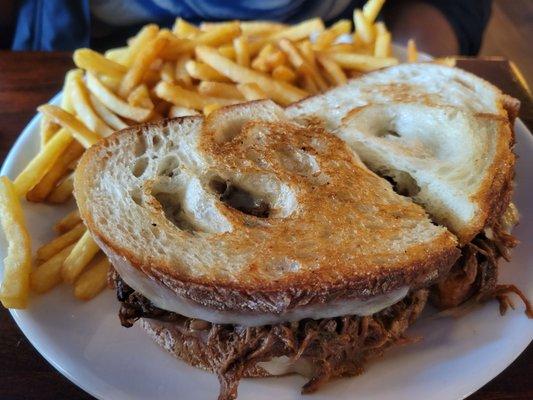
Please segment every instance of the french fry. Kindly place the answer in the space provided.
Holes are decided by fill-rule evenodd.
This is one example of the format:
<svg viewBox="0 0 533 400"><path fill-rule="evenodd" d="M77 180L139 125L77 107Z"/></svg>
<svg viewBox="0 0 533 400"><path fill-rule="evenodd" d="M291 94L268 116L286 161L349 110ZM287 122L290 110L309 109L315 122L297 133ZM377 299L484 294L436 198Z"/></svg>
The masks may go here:
<svg viewBox="0 0 533 400"><path fill-rule="evenodd" d="M300 75L299 80L301 85L308 93L312 94L316 94L320 92L320 91L316 83L309 74L302 74L304 75Z"/></svg>
<svg viewBox="0 0 533 400"><path fill-rule="evenodd" d="M207 105L203 108L202 112L204 116L207 116L214 111L220 108L222 106L219 104L215 103Z"/></svg>
<svg viewBox="0 0 533 400"><path fill-rule="evenodd" d="M191 77L199 80L208 81L218 81L227 82L228 78L220 74L220 73L209 66L203 63L191 60L189 60L185 65L185 69Z"/></svg>
<svg viewBox="0 0 533 400"><path fill-rule="evenodd" d="M155 90L156 95L166 101L178 106L196 109L197 110L201 110L205 107L212 104L217 103L224 105L234 104L236 102L231 100L206 96L202 95L202 94L185 89L177 85L162 81L156 85Z"/></svg>
<svg viewBox="0 0 533 400"><path fill-rule="evenodd" d="M60 233L64 233L72 229L81 222L81 218L78 210L74 210L69 213L55 224L53 228L56 232Z"/></svg>
<svg viewBox="0 0 533 400"><path fill-rule="evenodd" d="M203 95L215 97L235 99L240 100L244 100L242 93L238 90L235 84L229 83L216 82L208 81L202 81L198 86L198 92Z"/></svg>
<svg viewBox="0 0 533 400"><path fill-rule="evenodd" d="M28 303L29 289L29 283L31 268L31 246L30 237L26 227L26 223L21 205L19 201L17 192L12 182L7 177L3 176L0 179L0 207L1 223L6 239L8 245L6 257L4 259L3 279L0 288L0 300L5 308L26 308Z"/></svg>
<svg viewBox="0 0 533 400"><path fill-rule="evenodd" d="M396 65L398 64L398 59L390 57L382 58L361 54L349 53L328 53L328 57L337 63L343 68L350 69L354 69L359 71L366 72L385 67Z"/></svg>
<svg viewBox="0 0 533 400"><path fill-rule="evenodd" d="M66 129L60 129L48 142L45 146L30 162L16 178L14 182L15 189L18 196L23 196L31 189L41 181L41 180L52 167L54 163L65 149L69 146L73 139L71 134Z"/></svg>
<svg viewBox="0 0 533 400"><path fill-rule="evenodd" d="M83 146L76 141L72 141L62 154L59 156L50 169L43 177L26 195L27 200L33 202L40 202L44 201L54 188L58 181L68 172L70 164L78 159L83 154L84 150Z"/></svg>
<svg viewBox="0 0 533 400"><path fill-rule="evenodd" d="M218 49L219 53L225 57L230 59L234 61L236 60L236 51L233 45L225 45L218 47Z"/></svg>
<svg viewBox="0 0 533 400"><path fill-rule="evenodd" d="M101 137L90 129L72 114L56 106L46 104L38 107L38 110L69 131L72 136L86 148L90 147L98 141Z"/></svg>
<svg viewBox="0 0 533 400"><path fill-rule="evenodd" d="M250 101L262 99L267 99L268 97L266 93L255 83L251 82L252 83L238 84L237 87L247 101Z"/></svg>
<svg viewBox="0 0 533 400"><path fill-rule="evenodd" d="M175 82L175 65L174 63L170 61L165 61L167 62L164 62L160 70L160 74L161 80L172 83Z"/></svg>
<svg viewBox="0 0 533 400"><path fill-rule="evenodd" d="M340 44L335 44L330 46L330 47L323 50L323 52L332 53L353 53L357 50L356 49L353 44L349 43L338 43Z"/></svg>
<svg viewBox="0 0 533 400"><path fill-rule="evenodd" d="M96 113L111 127L115 130L120 130L129 126L115 114L110 110L103 104L91 93L89 96L92 105Z"/></svg>
<svg viewBox="0 0 533 400"><path fill-rule="evenodd" d="M49 291L62 282L62 277L61 272L63 263L69 255L74 247L74 244L71 244L61 250L35 269L31 274L30 279L30 285L33 292L41 294Z"/></svg>
<svg viewBox="0 0 533 400"><path fill-rule="evenodd" d="M232 42L232 40L241 34L239 23L235 21L221 24L214 26L209 30L201 33L193 39L197 44L216 47L224 44Z"/></svg>
<svg viewBox="0 0 533 400"><path fill-rule="evenodd" d="M360 9L355 9L353 16L355 29L355 33L356 37L354 37L356 44L359 37L363 43L368 44L372 43L374 39L374 29L371 23L367 19L363 13Z"/></svg>
<svg viewBox="0 0 533 400"><path fill-rule="evenodd" d="M267 43L259 52L255 59L252 61L251 66L255 70L263 72L267 72L270 70L268 65L266 61L269 55L275 52L276 50L273 44Z"/></svg>
<svg viewBox="0 0 533 400"><path fill-rule="evenodd" d="M41 148L43 148L53 135L60 129L59 125L51 121L50 120L50 119L43 116L41 119L40 124L40 130Z"/></svg>
<svg viewBox="0 0 533 400"><path fill-rule="evenodd" d="M268 34L269 35L275 32L281 31L287 27L286 24L268 21L262 21L258 20L256 21L241 21L240 24L241 30L243 35L248 36L259 36Z"/></svg>
<svg viewBox="0 0 533 400"><path fill-rule="evenodd" d="M375 21L384 4L385 0L367 0L363 8L362 12L367 21L371 24Z"/></svg>
<svg viewBox="0 0 533 400"><path fill-rule="evenodd" d="M205 46L200 46L196 48L196 53L199 59L212 67L235 82L242 83L256 82L265 91L269 94L272 99L283 105L287 105L306 97L308 93L296 87L284 82L274 80L268 76L239 65L228 59L220 55L215 49Z"/></svg>
<svg viewBox="0 0 533 400"><path fill-rule="evenodd" d="M287 62L287 58L284 52L283 52L279 50L276 50L267 56L266 55L265 61L266 65L270 71L277 67L281 65L283 65Z"/></svg>
<svg viewBox="0 0 533 400"><path fill-rule="evenodd" d="M141 84L135 88L129 95L127 99L128 103L135 107L139 107L147 109L153 109L154 105L150 97L149 91L145 84Z"/></svg>
<svg viewBox="0 0 533 400"><path fill-rule="evenodd" d="M237 63L242 66L246 67L250 67L250 55L249 44L247 38L243 36L239 36L233 40L233 46L235 50L236 57L235 58Z"/></svg>
<svg viewBox="0 0 533 400"><path fill-rule="evenodd" d="M91 237L87 230L76 243L69 254L64 261L61 270L61 275L64 281L71 284L73 283L86 266L100 250L98 246Z"/></svg>
<svg viewBox="0 0 533 400"><path fill-rule="evenodd" d="M315 32L320 32L324 31L325 27L323 21L319 18L314 18L302 22L293 26L284 29L271 35L270 38L273 41L277 41L280 39L284 38L288 39L292 41L296 41L301 40L306 38Z"/></svg>
<svg viewBox="0 0 533 400"><path fill-rule="evenodd" d="M132 65L134 61L137 57L139 52L143 49L157 36L159 29L157 25L153 24L148 24L143 27L136 36L132 40L127 53L125 56L123 64L128 67Z"/></svg>
<svg viewBox="0 0 533 400"><path fill-rule="evenodd" d="M193 109L189 108L176 106L172 106L169 111L169 118L173 118L189 116L199 115L201 114L197 111Z"/></svg>
<svg viewBox="0 0 533 400"><path fill-rule="evenodd" d="M163 60L168 60L173 61L180 56L185 53L192 53L194 47L194 43L192 40L180 38L176 37L173 33L163 28L160 32L160 36L164 37L167 41L167 43L163 49L159 53L159 57Z"/></svg>
<svg viewBox="0 0 533 400"><path fill-rule="evenodd" d="M374 57L389 57L391 50L391 34L386 31L383 32L377 29L377 35L375 43L374 52Z"/></svg>
<svg viewBox="0 0 533 400"><path fill-rule="evenodd" d="M73 173L64 179L59 185L54 188L46 200L51 203L60 204L65 203L69 199L72 194L73 190Z"/></svg>
<svg viewBox="0 0 533 400"><path fill-rule="evenodd" d="M326 74L326 77L331 85L336 86L342 85L347 82L347 78L344 72L337 63L332 60L325 55L318 55L317 59L319 63L322 67Z"/></svg>
<svg viewBox="0 0 533 400"><path fill-rule="evenodd" d="M114 113L137 122L143 122L150 116L151 110L139 107L132 106L116 95L99 81L97 77L88 72L86 76L87 82L87 87L96 98L105 106Z"/></svg>
<svg viewBox="0 0 533 400"><path fill-rule="evenodd" d="M192 88L193 86L192 79L186 70L185 66L190 59L191 61L191 56L187 54L180 57L176 62L175 75L177 83L187 88Z"/></svg>
<svg viewBox="0 0 533 400"><path fill-rule="evenodd" d="M76 281L74 285L74 296L79 299L86 301L92 299L102 291L107 286L107 278L110 266L111 265L108 259L103 255L98 257L88 266L87 270L82 273Z"/></svg>
<svg viewBox="0 0 533 400"><path fill-rule="evenodd" d="M71 97L72 86L72 82L74 78L83 76L83 71L80 69L72 69L66 73L65 79L62 92L61 104L61 108L70 113L74 113L74 108L72 104Z"/></svg>
<svg viewBox="0 0 533 400"><path fill-rule="evenodd" d="M75 76L72 82L71 98L74 109L78 117L88 128L96 133L100 136L105 137L111 134L114 130L105 123L106 122L99 117L93 109L89 96L89 93L81 77Z"/></svg>
<svg viewBox="0 0 533 400"><path fill-rule="evenodd" d="M333 24L329 29L329 31L333 32L336 36L337 37L344 34L349 34L352 30L352 21L348 19L341 19Z"/></svg>
<svg viewBox="0 0 533 400"><path fill-rule="evenodd" d="M102 74L119 79L127 72L127 68L123 65L115 62L105 57L101 54L90 49L83 48L75 51L73 55L73 60L77 67L89 71L94 74Z"/></svg>
<svg viewBox="0 0 533 400"><path fill-rule="evenodd" d="M126 65L125 62L126 58L128 57L129 47L125 46L126 47L121 47L109 49L110 50L105 51L104 56L108 59L122 65Z"/></svg>
<svg viewBox="0 0 533 400"><path fill-rule="evenodd" d="M48 243L43 245L37 250L36 254L36 258L37 262L43 262L47 261L57 254L62 250L67 247L77 242L85 232L86 230L85 226L80 222L75 227L61 235L57 237Z"/></svg>
<svg viewBox="0 0 533 400"><path fill-rule="evenodd" d="M179 38L189 39L193 39L201 33L200 29L184 20L181 18L177 18L171 31Z"/></svg>
<svg viewBox="0 0 533 400"><path fill-rule="evenodd" d="M410 64L411 63L417 62L418 58L418 52L417 50L415 41L413 39L409 39L407 45L407 60Z"/></svg>
<svg viewBox="0 0 533 400"><path fill-rule="evenodd" d="M310 60L304 59L298 50L293 44L290 40L285 39L281 39L278 43L279 48L286 54L291 64L292 64L296 71L303 75L308 75L310 79L314 81L320 91L324 91L329 87L318 71L316 67L310 62L315 60Z"/></svg>
<svg viewBox="0 0 533 400"><path fill-rule="evenodd" d="M147 46L141 49L135 58L130 68L124 76L119 89L119 93L122 97L126 97L141 81L144 75L148 70L153 61L157 58L159 54L167 44L169 40L165 35L159 34L147 44Z"/></svg>
<svg viewBox="0 0 533 400"><path fill-rule="evenodd" d="M328 29L322 32L316 39L315 43L315 47L319 50L323 50L327 48L333 44L337 38L341 35L350 33L352 28L352 21L345 19L343 19L338 21L334 24Z"/></svg>
<svg viewBox="0 0 533 400"><path fill-rule="evenodd" d="M289 67L284 65L280 65L280 66L275 67L272 72L272 76L274 79L290 83L294 82L296 79L296 75L293 70Z"/></svg>

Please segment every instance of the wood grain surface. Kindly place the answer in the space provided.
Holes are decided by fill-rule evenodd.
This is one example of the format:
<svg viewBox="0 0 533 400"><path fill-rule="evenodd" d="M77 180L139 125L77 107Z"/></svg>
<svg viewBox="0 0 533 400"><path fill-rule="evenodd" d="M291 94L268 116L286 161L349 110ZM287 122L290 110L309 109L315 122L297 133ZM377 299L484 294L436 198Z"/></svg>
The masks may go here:
<svg viewBox="0 0 533 400"><path fill-rule="evenodd" d="M48 101L60 89L65 73L72 65L69 53L15 53L0 51L0 162L2 162L19 134L34 115L37 106ZM20 400L77 399L91 399L93 398L71 383L44 360L31 345L17 327L6 310L0 307L0 399ZM485 55L503 55L515 61L519 66L529 82L533 83L533 58L531 42L533 38L533 0L500 0L495 3L493 15L482 51ZM520 400L533 399L533 348L531 344L526 351L510 366L501 374L474 394L468 400L495 399L507 399Z"/></svg>

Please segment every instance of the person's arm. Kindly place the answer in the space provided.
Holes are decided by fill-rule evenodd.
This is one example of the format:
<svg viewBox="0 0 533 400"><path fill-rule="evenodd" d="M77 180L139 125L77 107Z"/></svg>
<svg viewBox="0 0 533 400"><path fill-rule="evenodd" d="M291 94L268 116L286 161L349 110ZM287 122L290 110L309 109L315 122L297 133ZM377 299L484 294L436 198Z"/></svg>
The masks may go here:
<svg viewBox="0 0 533 400"><path fill-rule="evenodd" d="M419 49L435 56L440 56L460 54L475 55L479 51L484 30L489 20L492 0L397 0L386 2L384 10L384 19L391 30L395 39L401 43L406 43L409 38L414 38Z"/></svg>

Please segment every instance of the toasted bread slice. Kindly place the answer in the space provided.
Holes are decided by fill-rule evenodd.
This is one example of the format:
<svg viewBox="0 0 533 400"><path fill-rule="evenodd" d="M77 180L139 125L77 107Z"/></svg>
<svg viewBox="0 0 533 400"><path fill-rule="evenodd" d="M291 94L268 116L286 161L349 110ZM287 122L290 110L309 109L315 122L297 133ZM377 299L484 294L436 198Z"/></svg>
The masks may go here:
<svg viewBox="0 0 533 400"><path fill-rule="evenodd" d="M407 287L424 287L447 271L459 254L454 237L444 228L433 225L424 210L409 199L395 194L390 184L367 169L345 143L318 126L293 124L286 120L283 110L270 101L259 101L224 108L214 112L205 120L201 117L188 117L133 127L110 136L88 150L80 161L75 177L75 194L81 215L94 238L103 248L125 281L161 308L169 309L164 299L150 298L150 290L130 280L132 270L146 278L146 285L158 284L187 302L217 310L248 313L282 313L300 306L318 305L343 299L366 299ZM187 309L182 307L177 311L187 316Z"/></svg>
<svg viewBox="0 0 533 400"><path fill-rule="evenodd" d="M409 195L426 209L435 221L449 228L465 244L485 228L498 222L510 202L515 158L512 152L514 140L510 122L517 113L518 103L489 83L463 70L430 64L406 64L371 73L324 94L307 99L287 108L287 114L300 119L319 118L330 129L349 144L372 170L392 178L403 195Z"/></svg>

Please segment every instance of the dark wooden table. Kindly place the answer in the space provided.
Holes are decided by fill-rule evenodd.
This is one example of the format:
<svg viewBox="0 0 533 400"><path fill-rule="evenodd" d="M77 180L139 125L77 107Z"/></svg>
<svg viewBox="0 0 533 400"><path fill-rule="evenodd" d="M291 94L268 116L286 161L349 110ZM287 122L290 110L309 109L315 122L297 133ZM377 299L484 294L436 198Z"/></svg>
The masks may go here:
<svg viewBox="0 0 533 400"><path fill-rule="evenodd" d="M48 100L60 89L65 72L73 66L68 53L12 53L0 51L0 163L4 159L16 138L35 113L35 108ZM34 349L17 327L6 310L0 307L0 399L20 400L41 399L90 399L93 398L71 383L48 364ZM470 400L491 399L533 399L533 346L531 346L505 371L469 398ZM531 54L524 53L521 60L517 60L518 64L526 67L531 61ZM528 71L528 78L533 78L529 73L533 71ZM499 55L507 55L502 50Z"/></svg>

